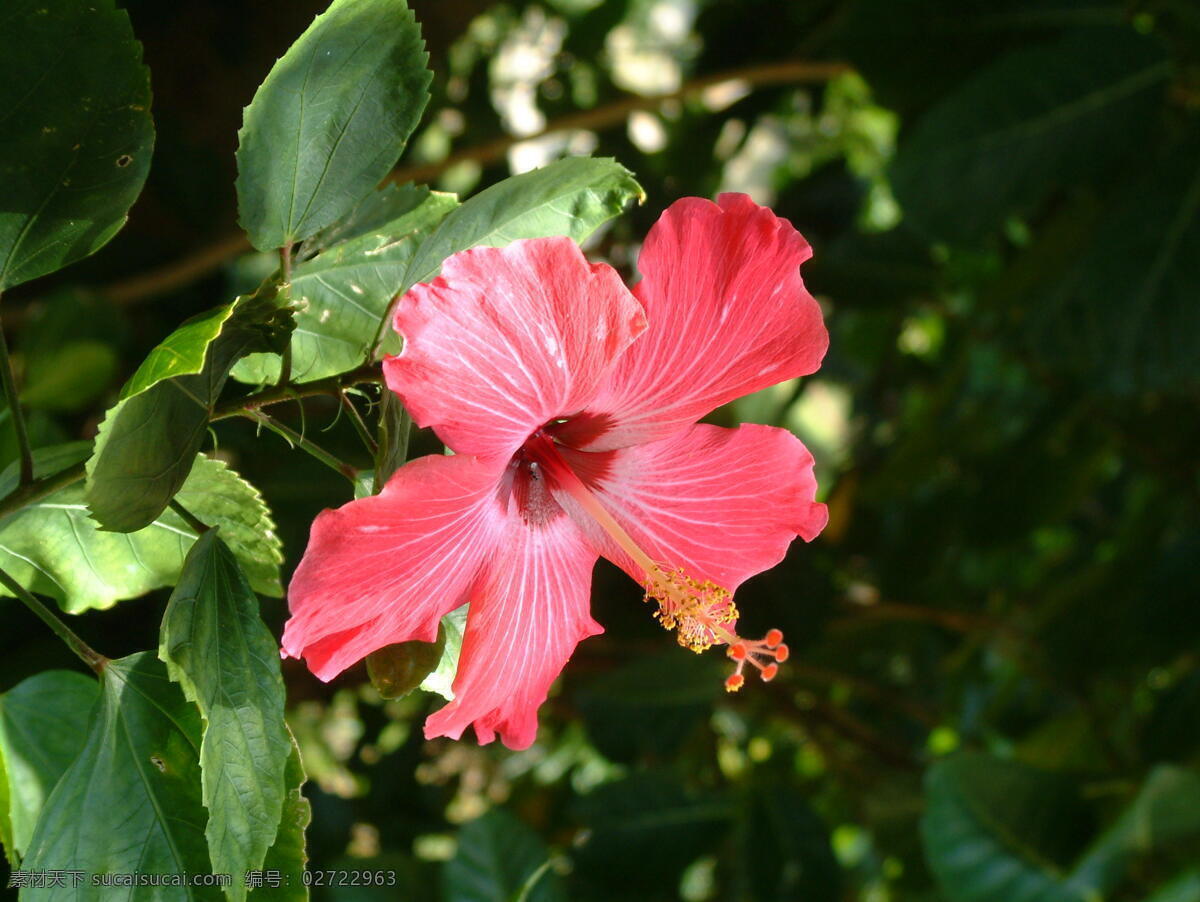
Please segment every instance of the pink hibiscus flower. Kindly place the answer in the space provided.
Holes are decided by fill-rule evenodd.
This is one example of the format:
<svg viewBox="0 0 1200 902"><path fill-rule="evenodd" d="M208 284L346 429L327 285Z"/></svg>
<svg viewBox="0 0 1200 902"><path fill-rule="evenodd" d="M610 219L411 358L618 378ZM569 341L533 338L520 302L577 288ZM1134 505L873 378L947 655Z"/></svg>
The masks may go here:
<svg viewBox="0 0 1200 902"><path fill-rule="evenodd" d="M652 229L639 256L641 279L630 292L610 266L590 263L566 237L518 241L502 249L478 247L450 257L434 282L415 286L399 303L394 326L406 339L402 353L383 362L386 379L420 426L430 426L456 455L422 457L399 468L381 493L320 514L289 589L290 617L282 647L325 681L384 645L411 640L434 641L441 616L466 602L471 603L452 701L427 719L425 735L459 737L471 723L480 743L500 737L510 748L526 748L535 738L538 709L579 641L603 631L589 614L591 571L599 555L611 560L644 586L663 626L677 630L680 644L697 651L723 643L737 666L726 687L739 688L747 662L769 680L788 653L778 629L756 642L738 636L732 593L745 579L780 562L795 535L812 540L827 522L826 506L816 503L812 455L789 431L754 424L731 429L697 424L698 418L739 396L817 370L829 342L818 307L798 273L812 249L791 224L739 194L712 201L686 197L671 206Z"/></svg>

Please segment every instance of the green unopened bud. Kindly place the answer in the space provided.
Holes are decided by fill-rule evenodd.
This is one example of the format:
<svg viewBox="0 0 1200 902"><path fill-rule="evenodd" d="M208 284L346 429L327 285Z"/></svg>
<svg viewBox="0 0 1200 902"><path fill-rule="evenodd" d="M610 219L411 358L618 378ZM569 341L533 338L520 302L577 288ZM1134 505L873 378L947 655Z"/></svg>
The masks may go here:
<svg viewBox="0 0 1200 902"><path fill-rule="evenodd" d="M412 641L389 645L370 654L366 659L368 673L372 684L384 699L400 698L415 689L437 667L446 646L446 632L444 626L439 625L437 640L432 643Z"/></svg>

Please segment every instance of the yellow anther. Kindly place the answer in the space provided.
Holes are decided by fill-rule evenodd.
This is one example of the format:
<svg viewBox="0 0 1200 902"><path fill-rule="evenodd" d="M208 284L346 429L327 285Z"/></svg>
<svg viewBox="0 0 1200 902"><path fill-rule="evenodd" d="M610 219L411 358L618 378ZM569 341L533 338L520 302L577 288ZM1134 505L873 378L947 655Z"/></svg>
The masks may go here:
<svg viewBox="0 0 1200 902"><path fill-rule="evenodd" d="M659 605L655 617L664 628L676 630L679 644L697 653L703 652L715 644L731 642L733 634L723 626L738 620L738 613L729 591L710 581L698 581L679 569L668 571L656 566L646 577L646 600L653 600Z"/></svg>

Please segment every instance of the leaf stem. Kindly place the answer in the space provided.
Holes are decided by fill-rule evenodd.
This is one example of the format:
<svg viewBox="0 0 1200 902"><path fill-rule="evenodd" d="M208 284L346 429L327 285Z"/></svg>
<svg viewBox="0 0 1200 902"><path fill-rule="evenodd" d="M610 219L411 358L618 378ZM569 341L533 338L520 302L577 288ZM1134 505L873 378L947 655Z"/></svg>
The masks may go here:
<svg viewBox="0 0 1200 902"><path fill-rule="evenodd" d="M300 434L258 409L242 411L242 416L254 421L278 434L293 446L306 452L316 459L347 478L353 484L357 481L358 469L344 462Z"/></svg>
<svg viewBox="0 0 1200 902"><path fill-rule="evenodd" d="M292 243L288 242L279 249L281 265L281 286L290 286L292 277ZM290 337L282 352L280 373L277 386L287 386L291 380L292 358L292 346Z"/></svg>
<svg viewBox="0 0 1200 902"><path fill-rule="evenodd" d="M47 607L5 571L0 568L0 582L29 608L92 670L98 674L102 673L109 659L92 649L59 618Z"/></svg>
<svg viewBox="0 0 1200 902"><path fill-rule="evenodd" d="M193 514L183 505L177 499L173 498L169 503L170 508L176 512L198 535L202 535L211 528Z"/></svg>
<svg viewBox="0 0 1200 902"><path fill-rule="evenodd" d="M34 482L33 459L24 416L19 400L6 338L0 326L0 379L3 383L3 389L12 417L20 455L20 471L19 486L26 486Z"/></svg>

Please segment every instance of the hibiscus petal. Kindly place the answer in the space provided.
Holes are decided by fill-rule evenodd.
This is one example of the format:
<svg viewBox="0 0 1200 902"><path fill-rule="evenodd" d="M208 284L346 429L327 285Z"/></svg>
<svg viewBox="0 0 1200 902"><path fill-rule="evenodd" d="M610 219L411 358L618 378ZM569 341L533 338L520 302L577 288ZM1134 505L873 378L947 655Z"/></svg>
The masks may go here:
<svg viewBox="0 0 1200 902"><path fill-rule="evenodd" d="M431 283L414 286L398 304L394 326L406 339L402 353L383 362L388 386L399 395L419 426L432 426L443 441L458 453L509 456L538 428L554 418L578 411L591 399L612 362L646 326L642 308L609 265L589 264L570 238L515 241L504 249L481 247L458 253L443 263L442 275Z"/></svg>
<svg viewBox="0 0 1200 902"><path fill-rule="evenodd" d="M514 503L498 547L502 550L487 566L473 590L458 673L454 683L455 700L427 719L425 737L446 736L456 739L472 723L479 743L489 743L499 733L505 745L513 749L527 748L535 739L538 709L579 641L603 631L589 614L591 571L598 556L568 516L545 493L544 482L533 486L535 497Z"/></svg>
<svg viewBox="0 0 1200 902"><path fill-rule="evenodd" d="M757 425L729 429L700 424L660 441L609 452L562 451L561 455L602 504L650 558L670 570L680 568L699 581L710 580L731 591L747 578L779 563L796 535L811 541L827 523L826 505L814 501L816 488L812 455L794 435L781 428ZM598 551L641 583L645 574L567 494L555 491L556 498L582 528Z"/></svg>
<svg viewBox="0 0 1200 902"><path fill-rule="evenodd" d="M392 643L411 640L435 641L440 617L463 603L485 556L494 550L504 523L503 508L498 496L506 464L462 455L434 455L411 461L396 472L379 495L353 501L336 510L323 511L313 523L307 550L289 585L288 598L292 616L285 627L282 645L286 656L306 658L310 669L321 679L328 680L377 649Z"/></svg>
<svg viewBox="0 0 1200 902"><path fill-rule="evenodd" d="M643 279L633 288L649 319L649 330L621 357L593 403L556 434L567 444L599 451L664 438L732 399L788 379L816 371L829 345L819 306L805 288L798 269L811 255L811 247L789 222L741 194L723 194L715 204L701 198L684 198L669 206L648 235L637 263Z"/></svg>

